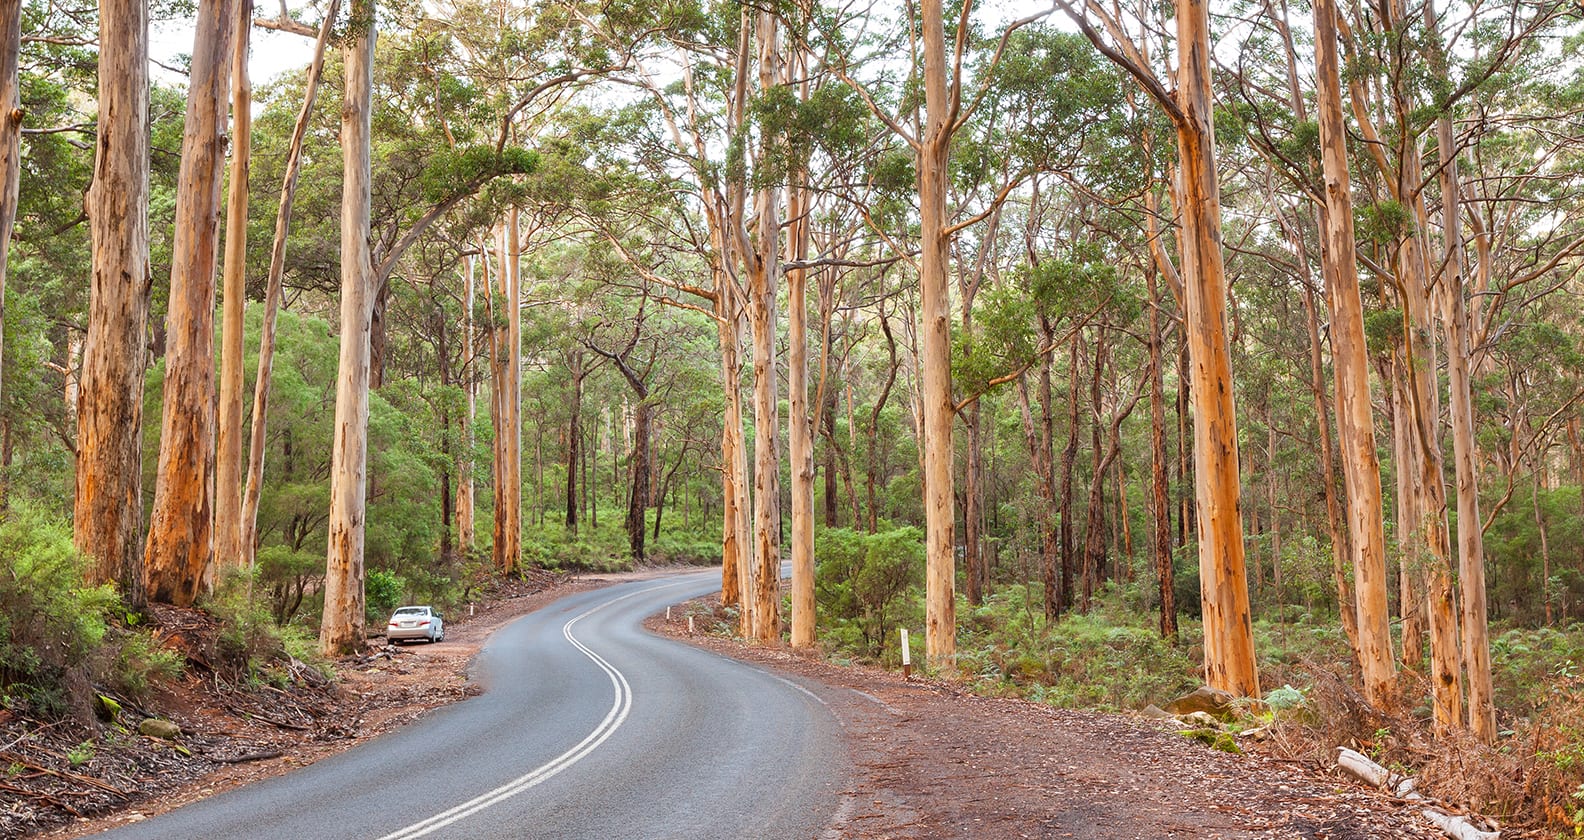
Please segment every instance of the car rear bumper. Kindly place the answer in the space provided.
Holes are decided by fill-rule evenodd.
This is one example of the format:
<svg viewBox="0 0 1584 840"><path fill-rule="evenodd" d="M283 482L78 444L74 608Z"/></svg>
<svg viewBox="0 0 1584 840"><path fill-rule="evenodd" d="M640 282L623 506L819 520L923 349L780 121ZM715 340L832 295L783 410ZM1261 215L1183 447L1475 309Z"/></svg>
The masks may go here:
<svg viewBox="0 0 1584 840"><path fill-rule="evenodd" d="M427 640L431 635L431 627L415 627L413 628L387 628L386 636L388 641L409 640Z"/></svg>

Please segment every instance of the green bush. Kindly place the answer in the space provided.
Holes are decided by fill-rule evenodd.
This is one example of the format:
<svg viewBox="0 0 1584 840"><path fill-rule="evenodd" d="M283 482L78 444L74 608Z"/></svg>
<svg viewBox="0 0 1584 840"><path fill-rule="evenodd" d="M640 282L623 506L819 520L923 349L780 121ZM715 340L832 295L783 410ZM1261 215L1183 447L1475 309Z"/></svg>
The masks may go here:
<svg viewBox="0 0 1584 840"><path fill-rule="evenodd" d="M119 602L112 586L88 586L83 582L87 561L76 552L68 526L25 505L15 503L0 522L0 688L9 703L19 700L43 715L54 717L65 714L74 702L68 683L75 682L85 689L87 676L81 666L104 640L108 628L107 617Z"/></svg>
<svg viewBox="0 0 1584 840"><path fill-rule="evenodd" d="M406 588L406 582L401 576L383 569L372 569L366 574L364 584L366 619L372 624L382 624L397 607L402 605Z"/></svg>
<svg viewBox="0 0 1584 840"><path fill-rule="evenodd" d="M1021 584L993 592L978 609L959 603L959 614L965 616L963 637L959 643L959 670L975 679L977 689L986 693L1018 695L1059 706L1075 708L1134 709L1153 702L1158 704L1196 686L1199 670L1186 651L1160 638L1148 616L1113 607L1103 600L1090 615L1069 614L1054 624L1045 620L1040 597ZM1108 592L1106 597L1121 603L1123 594Z"/></svg>
<svg viewBox="0 0 1584 840"><path fill-rule="evenodd" d="M106 677L115 689L128 696L143 700L154 683L174 680L182 675L185 663L184 658L174 651L165 648L148 632L133 630L121 633L114 650Z"/></svg>
<svg viewBox="0 0 1584 840"><path fill-rule="evenodd" d="M922 531L908 527L872 534L856 532L849 529L823 529L816 537L816 603L821 615L820 625L826 628L826 641L838 649L865 657L889 661L899 657L899 640L891 638L895 628L916 618L919 599L912 596L921 584L925 556Z"/></svg>

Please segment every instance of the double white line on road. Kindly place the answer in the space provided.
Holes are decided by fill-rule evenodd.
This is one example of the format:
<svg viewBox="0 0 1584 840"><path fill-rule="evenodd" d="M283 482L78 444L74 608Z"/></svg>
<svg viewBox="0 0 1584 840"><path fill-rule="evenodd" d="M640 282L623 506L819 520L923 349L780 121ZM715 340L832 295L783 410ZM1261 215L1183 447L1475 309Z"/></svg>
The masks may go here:
<svg viewBox="0 0 1584 840"><path fill-rule="evenodd" d="M632 692L624 674L572 635L573 627L584 618L627 599L680 585L679 582L639 590L600 604L567 621L563 628L563 636L576 648L603 670L611 680L614 691L613 705L599 725L574 747L534 770L475 798L429 818L386 835L378 840L415 840L479 812L543 782L575 764L605 742L626 720L632 705Z"/></svg>

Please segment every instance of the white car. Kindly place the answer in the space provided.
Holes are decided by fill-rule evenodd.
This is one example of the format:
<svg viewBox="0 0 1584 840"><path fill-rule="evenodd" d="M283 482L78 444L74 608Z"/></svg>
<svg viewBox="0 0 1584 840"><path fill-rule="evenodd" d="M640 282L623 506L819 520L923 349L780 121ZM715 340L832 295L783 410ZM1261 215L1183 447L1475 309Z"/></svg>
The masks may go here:
<svg viewBox="0 0 1584 840"><path fill-rule="evenodd" d="M388 642L393 644L403 641L414 640L426 640L431 643L444 641L443 617L429 606L405 606L397 609L389 620L386 635Z"/></svg>

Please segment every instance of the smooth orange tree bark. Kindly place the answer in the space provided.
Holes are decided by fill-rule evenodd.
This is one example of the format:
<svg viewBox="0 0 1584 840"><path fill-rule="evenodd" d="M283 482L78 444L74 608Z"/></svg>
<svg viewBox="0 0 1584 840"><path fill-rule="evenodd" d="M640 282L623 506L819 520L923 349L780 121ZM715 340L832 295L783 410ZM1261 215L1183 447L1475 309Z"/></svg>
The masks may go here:
<svg viewBox="0 0 1584 840"><path fill-rule="evenodd" d="M1190 392L1193 411L1193 449L1202 606L1205 634L1205 676L1210 686L1247 696L1259 696L1259 685L1254 651L1241 518L1238 444L1226 324L1226 280L1222 250L1220 196L1216 170L1208 9L1204 0L1175 0L1177 63L1176 88L1169 91L1150 67L1148 57L1128 38L1120 20L1096 0L1083 0L1081 12L1071 0L1054 0L1101 52L1129 73L1163 109L1175 127L1179 162L1175 195L1181 230L1179 239L1188 371L1183 384ZM1092 17L1101 19L1107 35L1096 29Z"/></svg>
<svg viewBox="0 0 1584 840"><path fill-rule="evenodd" d="M352 0L353 27L344 47L344 90L341 124L343 179L341 222L341 271L342 277L340 344L330 475L330 498L324 607L320 636L320 649L327 655L347 654L364 643L364 552L367 469L367 434L369 407L370 343L374 270L369 240L371 199L371 125L375 36L375 0Z"/></svg>
<svg viewBox="0 0 1584 840"><path fill-rule="evenodd" d="M1341 94L1335 0L1316 0L1314 6L1318 115L1325 204L1324 224L1327 295L1331 317L1330 337L1335 379L1337 424L1348 503L1348 523L1356 602L1356 641L1366 698L1377 707L1390 708L1394 701L1396 674L1391 644L1380 469L1375 438L1354 229L1354 219Z"/></svg>
<svg viewBox="0 0 1584 840"><path fill-rule="evenodd" d="M1176 11L1179 61L1176 124L1180 164L1183 277L1185 296L1184 324L1189 348L1202 607L1205 632L1205 671L1208 684L1242 696L1259 696L1246 573L1240 501L1238 443L1226 326L1226 282L1222 252L1220 198L1216 167L1207 4L1202 0L1177 0Z"/></svg>
<svg viewBox="0 0 1584 840"><path fill-rule="evenodd" d="M222 300L221 353L216 461L215 554L221 566L241 566L245 559L241 541L241 511L243 487L243 388L244 321L249 175L251 148L251 86L247 70L252 19L252 0L237 0L232 68L232 155L228 191Z"/></svg>
<svg viewBox="0 0 1584 840"><path fill-rule="evenodd" d="M499 309L494 316L494 343L493 388L496 424L496 473L494 485L493 563L503 574L517 570L521 556L521 356L519 286L520 243L517 210L513 207L501 228L499 255L501 263L497 274Z"/></svg>
<svg viewBox="0 0 1584 840"><path fill-rule="evenodd" d="M325 51L341 0L330 0L325 17L318 31L313 54L304 81L304 101L296 120L287 154L266 285L249 439L246 481L239 526L239 540L245 563L250 569L255 561L257 546L257 518L262 492L265 442L277 322L283 291L285 251L292 213L292 206L301 168L305 135L317 95Z"/></svg>
<svg viewBox="0 0 1584 840"><path fill-rule="evenodd" d="M148 6L146 0L100 0L98 115L93 179L86 200L92 246L92 269L87 332L84 340L77 418L77 462L74 503L74 541L78 550L93 559L90 578L94 583L119 582L123 601L136 610L145 604L143 561L141 439L146 320L149 306L149 135Z"/></svg>
<svg viewBox="0 0 1584 840"><path fill-rule="evenodd" d="M160 445L153 506L145 555L150 600L185 606L212 590L215 576L213 544L215 428L214 320L215 285L233 37L235 0L207 0L199 3L176 199L171 284L167 317L167 344Z"/></svg>

